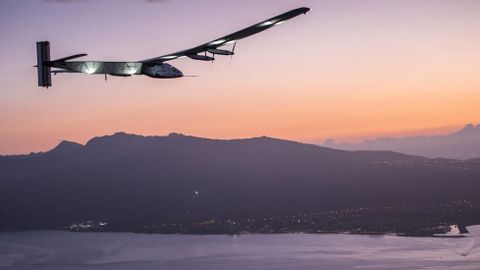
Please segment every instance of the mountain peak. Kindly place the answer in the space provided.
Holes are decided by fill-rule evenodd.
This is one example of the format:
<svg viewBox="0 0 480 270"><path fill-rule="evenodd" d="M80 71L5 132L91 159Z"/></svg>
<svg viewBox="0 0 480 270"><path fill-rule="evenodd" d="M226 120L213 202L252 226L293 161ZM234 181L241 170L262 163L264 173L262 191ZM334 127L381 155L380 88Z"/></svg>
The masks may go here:
<svg viewBox="0 0 480 270"><path fill-rule="evenodd" d="M187 136L181 133L173 132L169 134L168 133L168 137L185 137Z"/></svg>
<svg viewBox="0 0 480 270"><path fill-rule="evenodd" d="M62 154L71 152L79 149L83 147L84 146L78 143L65 140L61 141L56 147L49 151L47 152L49 153Z"/></svg>
<svg viewBox="0 0 480 270"><path fill-rule="evenodd" d="M122 143L126 141L124 140L130 140L143 137L143 136L133 134L129 134L124 132L116 132L115 134L95 137L89 140L86 145L90 146L93 144L101 143L106 142L115 142Z"/></svg>
<svg viewBox="0 0 480 270"><path fill-rule="evenodd" d="M327 141L322 145L333 148L353 151L358 150L383 151L387 150L413 155L434 158L466 159L470 159L480 157L480 124L466 124L463 128L448 134L427 136L413 136L401 138L377 138L364 141L360 143L336 143L330 140Z"/></svg>
<svg viewBox="0 0 480 270"><path fill-rule="evenodd" d="M119 131L121 132L117 132L111 135L104 136L107 137L139 137L140 135L125 133L127 132Z"/></svg>
<svg viewBox="0 0 480 270"><path fill-rule="evenodd" d="M459 131L459 133L463 133L470 132L475 130L475 126L472 124L467 124L464 128Z"/></svg>

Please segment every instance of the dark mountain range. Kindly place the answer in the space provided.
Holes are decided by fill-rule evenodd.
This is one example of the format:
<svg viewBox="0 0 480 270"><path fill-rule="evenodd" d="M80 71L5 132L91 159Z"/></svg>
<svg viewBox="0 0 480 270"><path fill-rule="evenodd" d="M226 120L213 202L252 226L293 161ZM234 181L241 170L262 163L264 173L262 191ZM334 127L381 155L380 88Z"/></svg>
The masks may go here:
<svg viewBox="0 0 480 270"><path fill-rule="evenodd" d="M9 230L57 228L87 220L99 220L109 222L111 230L138 230L146 224L160 224L227 218L274 217L362 207L366 208L440 204L455 201L467 201L477 205L480 200L480 171L479 160L461 161L442 159L430 159L391 152L345 151L265 137L234 140L213 140L174 134L162 137L148 137L118 133L113 135L93 138L85 146L69 142L63 142L51 151L21 156L0 156L0 229Z"/></svg>
<svg viewBox="0 0 480 270"><path fill-rule="evenodd" d="M462 129L451 134L435 136L418 136L402 138L379 138L371 140L367 140L361 143L337 143L331 139L326 141L322 146L338 149L354 151L357 150L384 151L392 151L434 158L469 159L480 157L480 124L476 126L469 124Z"/></svg>

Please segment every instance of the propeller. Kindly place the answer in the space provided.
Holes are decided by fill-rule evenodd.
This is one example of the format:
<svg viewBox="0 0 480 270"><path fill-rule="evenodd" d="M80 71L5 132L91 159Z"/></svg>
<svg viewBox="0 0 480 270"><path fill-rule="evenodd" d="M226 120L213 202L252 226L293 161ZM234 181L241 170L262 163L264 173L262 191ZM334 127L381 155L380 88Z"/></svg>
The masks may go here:
<svg viewBox="0 0 480 270"><path fill-rule="evenodd" d="M234 55L237 43L237 41L235 41L233 45L232 51L233 53L234 54L230 55L229 67L231 67L232 59L233 59L233 55Z"/></svg>
<svg viewBox="0 0 480 270"><path fill-rule="evenodd" d="M211 62L210 71L214 70L213 69L213 63L215 59L215 54L212 53L212 58ZM205 56L207 56L207 51L203 52L205 53Z"/></svg>
<svg viewBox="0 0 480 270"><path fill-rule="evenodd" d="M211 62L210 70L212 71L213 69L213 67L215 59L215 54L212 53L212 58L213 58ZM207 53L206 51L205 53Z"/></svg>

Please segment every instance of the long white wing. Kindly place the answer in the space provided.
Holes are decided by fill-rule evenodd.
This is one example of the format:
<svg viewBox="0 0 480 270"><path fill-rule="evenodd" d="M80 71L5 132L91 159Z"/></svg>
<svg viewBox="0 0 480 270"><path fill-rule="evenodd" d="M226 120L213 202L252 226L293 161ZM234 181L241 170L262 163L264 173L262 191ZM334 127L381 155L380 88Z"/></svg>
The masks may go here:
<svg viewBox="0 0 480 270"><path fill-rule="evenodd" d="M280 24L288 20L310 11L310 9L305 7L295 9L272 18L266 20L251 26L228 35L214 40L190 49L185 50L170 54L165 55L142 61L140 62L151 64L158 64L185 56L189 57L194 58L200 54L209 50L216 49L224 45L232 43L236 41L255 34L263 31Z"/></svg>

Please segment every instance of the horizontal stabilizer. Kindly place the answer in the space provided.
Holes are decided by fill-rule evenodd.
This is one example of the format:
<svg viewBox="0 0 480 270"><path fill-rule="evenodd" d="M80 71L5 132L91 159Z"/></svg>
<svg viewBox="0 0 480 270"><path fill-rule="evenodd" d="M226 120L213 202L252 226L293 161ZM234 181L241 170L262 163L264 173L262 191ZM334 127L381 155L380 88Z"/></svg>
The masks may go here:
<svg viewBox="0 0 480 270"><path fill-rule="evenodd" d="M63 62L74 59L86 56L89 54L77 54L75 55L74 55L62 58L52 61L53 62Z"/></svg>

